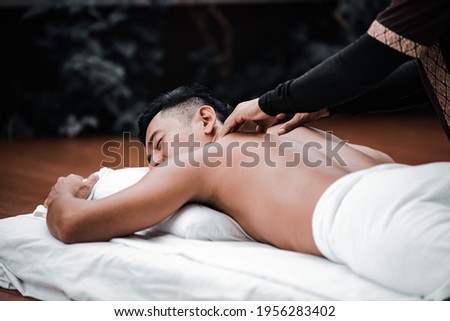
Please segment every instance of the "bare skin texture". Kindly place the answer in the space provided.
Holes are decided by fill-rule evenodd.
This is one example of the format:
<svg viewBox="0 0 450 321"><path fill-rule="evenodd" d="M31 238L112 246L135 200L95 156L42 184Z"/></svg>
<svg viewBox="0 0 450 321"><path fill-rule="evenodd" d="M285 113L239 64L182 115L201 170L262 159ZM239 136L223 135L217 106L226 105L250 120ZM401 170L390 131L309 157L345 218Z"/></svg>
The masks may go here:
<svg viewBox="0 0 450 321"><path fill-rule="evenodd" d="M271 244L279 248L317 255L321 255L313 240L311 223L315 205L325 190L337 179L353 171L392 161L389 156L369 148L343 143L334 135L332 144L324 132L306 127L300 127L282 136L275 135L279 127L270 128L267 134L245 133L233 133L217 140L222 124L217 120L213 109L208 106L201 106L189 124L185 124L173 115L159 113L147 127L147 149L150 160L150 171L140 182L116 194L101 200L88 201L84 199L86 193L95 182L95 177L90 177L85 183L77 175L59 179L46 200L49 210L47 220L49 230L57 238L66 243L93 241L105 241L117 236L124 236L156 224L187 203L192 202L202 203L219 210L234 218L249 235L258 241ZM175 141L177 133L183 142L191 133L200 146L194 150L174 155L162 145ZM325 145L331 143L331 148L341 144L338 154L344 162L329 157ZM312 143L316 145L308 150L308 157L294 166L289 166L299 152L301 159L306 146ZM262 147L270 134L271 149ZM311 161L316 165L321 162L321 166L311 166ZM246 151L241 147L246 144ZM219 153L220 148L226 152Z"/></svg>

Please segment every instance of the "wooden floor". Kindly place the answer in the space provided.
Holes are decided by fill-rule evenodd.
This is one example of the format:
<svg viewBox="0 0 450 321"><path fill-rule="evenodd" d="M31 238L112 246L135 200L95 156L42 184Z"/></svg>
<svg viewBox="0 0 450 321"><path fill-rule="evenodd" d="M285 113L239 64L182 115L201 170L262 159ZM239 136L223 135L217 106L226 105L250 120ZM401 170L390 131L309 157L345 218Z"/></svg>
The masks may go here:
<svg viewBox="0 0 450 321"><path fill-rule="evenodd" d="M73 139L46 139L7 141L0 141L0 219L19 214L32 212L38 204L42 202L58 177L73 173L86 176L104 166L115 168L134 166L146 166L143 148L138 148L138 143L131 143L127 137L90 137ZM415 111L387 114L357 116L359 117L339 116L321 120L311 125L326 130L332 131L341 138L357 144L366 145L383 151L393 157L397 162L414 165L438 161L450 161L450 145L433 111ZM0 289L0 300L21 300L26 299L16 292ZM117 157L113 157L114 152Z"/></svg>

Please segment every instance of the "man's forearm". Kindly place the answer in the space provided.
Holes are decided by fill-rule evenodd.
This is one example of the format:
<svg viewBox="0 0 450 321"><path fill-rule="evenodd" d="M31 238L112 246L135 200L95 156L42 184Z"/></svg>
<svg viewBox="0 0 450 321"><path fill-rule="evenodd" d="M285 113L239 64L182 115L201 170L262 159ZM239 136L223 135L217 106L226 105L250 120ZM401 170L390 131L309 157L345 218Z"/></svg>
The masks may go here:
<svg viewBox="0 0 450 321"><path fill-rule="evenodd" d="M120 218L127 213L124 212L119 218L112 210L102 206L98 206L99 201L88 201L84 199L77 198L71 195L65 195L56 199L49 205L47 217L47 225L52 235L66 244L85 242L108 241L114 237L127 235L134 231L132 227L127 225L127 220ZM102 200L102 204L106 203Z"/></svg>
<svg viewBox="0 0 450 321"><path fill-rule="evenodd" d="M153 170L137 183L122 191L103 199L88 201L77 197L72 193L64 192L64 183L56 190L63 190L63 192L56 192L56 196L52 197L48 205L47 225L52 235L65 243L92 242L97 241L108 241L115 237L127 236L135 232L152 226L160 222L189 201L195 199L196 187L191 181L197 181L198 188L203 186L197 174L193 174L197 168L191 167L180 167L175 166L167 166Z"/></svg>
<svg viewBox="0 0 450 321"><path fill-rule="evenodd" d="M83 206L87 201L82 199L76 198L73 195L67 194L56 198L48 207L47 222L48 229L54 237L66 243L71 243L78 242L77 237L79 237L76 232L76 224Z"/></svg>

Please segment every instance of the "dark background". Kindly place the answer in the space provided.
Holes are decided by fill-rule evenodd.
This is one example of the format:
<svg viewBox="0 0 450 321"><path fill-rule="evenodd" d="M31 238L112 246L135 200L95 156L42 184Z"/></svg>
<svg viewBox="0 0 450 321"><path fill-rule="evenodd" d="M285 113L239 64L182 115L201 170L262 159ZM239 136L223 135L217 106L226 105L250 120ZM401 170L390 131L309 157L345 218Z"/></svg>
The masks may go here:
<svg viewBox="0 0 450 321"><path fill-rule="evenodd" d="M77 4L65 4L61 1L36 1L34 6L0 6L0 78L1 136L10 140L22 137L59 136L71 137L90 134L117 134L127 130L136 135L136 118L150 100L157 95L181 85L196 82L208 86L215 95L233 105L258 96L285 80L299 76L364 33L379 11L387 5L388 0L319 0L315 1L265 1L243 4L223 4L223 0L193 5L189 1L168 5L163 1L149 1L147 5L138 5L132 1L124 1L123 5L106 6L94 1L82 1Z"/></svg>

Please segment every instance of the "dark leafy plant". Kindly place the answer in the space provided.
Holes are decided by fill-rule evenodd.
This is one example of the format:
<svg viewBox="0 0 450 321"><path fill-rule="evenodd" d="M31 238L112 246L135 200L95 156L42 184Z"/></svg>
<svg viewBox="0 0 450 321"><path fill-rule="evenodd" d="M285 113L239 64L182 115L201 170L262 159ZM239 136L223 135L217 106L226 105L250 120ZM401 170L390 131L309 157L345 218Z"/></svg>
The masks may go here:
<svg viewBox="0 0 450 321"><path fill-rule="evenodd" d="M387 0L325 0L317 5L297 4L300 15L285 11L275 19L272 25L266 26L267 19L271 19L272 12L256 5L251 9L261 8L259 21L253 21L255 34L250 32L238 38L247 26L248 18L242 19L241 8L214 5L167 8L154 1L152 5L144 7L131 6L95 7L95 0L78 2L54 0L31 7L16 21L14 39L9 60L12 64L7 81L14 85L6 105L6 116L2 118L2 134L9 137L50 135L75 136L92 132L118 134L124 131L136 132L136 118L149 100L162 91L169 90L181 84L197 82L206 85L219 97L233 104L256 97L273 88L279 83L299 76L365 32L377 13L386 5ZM250 41L244 53L238 53L238 48ZM283 14L287 14L293 22L285 23Z"/></svg>
<svg viewBox="0 0 450 321"><path fill-rule="evenodd" d="M43 66L37 70L47 75L48 88L42 88L36 84L37 79L21 89L21 97L33 99L24 102L31 111L32 117L28 119L30 129L35 135L46 134L57 134L65 136L74 136L92 131L112 133L120 133L124 131L136 131L135 119L153 92L150 84L164 75L164 71L161 65L165 52L162 44L164 36L164 8L156 6L149 7L144 13L134 12L130 14L131 6L124 6L101 10L92 4L84 5L54 1L46 4L33 6L23 15L23 23L29 27L38 26L37 36L31 45L35 51L45 53L39 62ZM24 126L26 115L16 115L14 120ZM30 110L24 109L25 114Z"/></svg>

